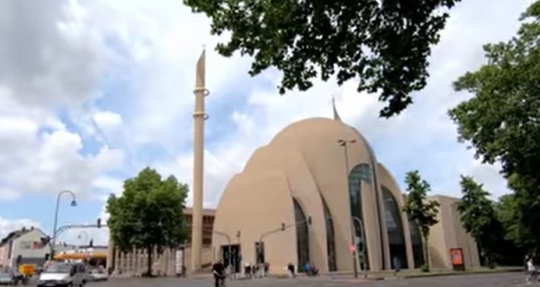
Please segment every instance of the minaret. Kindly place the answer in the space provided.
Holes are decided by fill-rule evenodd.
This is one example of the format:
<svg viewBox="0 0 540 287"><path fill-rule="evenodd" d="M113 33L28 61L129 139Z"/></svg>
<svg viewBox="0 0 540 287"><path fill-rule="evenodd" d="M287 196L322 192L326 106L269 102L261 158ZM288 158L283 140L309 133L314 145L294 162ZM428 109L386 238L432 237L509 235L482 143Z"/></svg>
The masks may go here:
<svg viewBox="0 0 540 287"><path fill-rule="evenodd" d="M205 97L209 95L209 91L205 88L205 51L204 49L196 65L196 84L194 92L195 96L194 125L194 151L193 174L193 182L192 186L193 190L192 223L191 250L191 271L195 272L199 270L201 266L203 225L203 215L202 217L203 201L204 147L204 123L208 116L205 112Z"/></svg>
<svg viewBox="0 0 540 287"><path fill-rule="evenodd" d="M335 103L335 99L332 95L332 104L334 120L342 122L340 121L342 121L338 113Z"/></svg>

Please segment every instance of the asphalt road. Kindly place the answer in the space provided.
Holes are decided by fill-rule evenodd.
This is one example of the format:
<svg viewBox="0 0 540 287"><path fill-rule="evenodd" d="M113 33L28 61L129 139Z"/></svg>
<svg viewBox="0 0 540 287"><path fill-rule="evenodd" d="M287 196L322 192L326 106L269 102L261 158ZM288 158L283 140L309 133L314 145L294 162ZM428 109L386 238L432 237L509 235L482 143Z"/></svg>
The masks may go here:
<svg viewBox="0 0 540 287"><path fill-rule="evenodd" d="M363 281L352 278L346 278L334 279L326 277L311 278L279 279L266 278L262 279L229 281L227 283L227 287L256 287L260 286L277 287L321 287L342 286L346 287L353 286L380 287L445 287L512 287L531 286L526 284L524 273L505 273L473 275L406 279L399 279L379 281ZM127 278L123 279L112 279L107 282L101 282L89 283L87 287L138 287L142 286L163 287L194 287L213 286L212 280L208 279L196 279L166 278L152 279Z"/></svg>

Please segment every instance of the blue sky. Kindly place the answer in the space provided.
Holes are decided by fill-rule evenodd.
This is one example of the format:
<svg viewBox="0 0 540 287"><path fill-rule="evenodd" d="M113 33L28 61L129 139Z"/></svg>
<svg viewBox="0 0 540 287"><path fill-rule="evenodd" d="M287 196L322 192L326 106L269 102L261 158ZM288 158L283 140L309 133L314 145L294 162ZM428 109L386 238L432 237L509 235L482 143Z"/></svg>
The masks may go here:
<svg viewBox="0 0 540 287"><path fill-rule="evenodd" d="M447 110L469 96L451 91L451 82L466 71L475 69L483 63L482 44L511 38L518 26L517 18L531 1L482 0L465 1L456 7L438 45L433 50L428 88L414 95L415 104L400 116L389 120L378 119L377 114L381 106L374 95L356 93L354 80L338 88L334 83L317 82L312 90L304 93L292 92L280 97L275 88L281 76L275 71L268 71L255 78L248 77L249 59L236 56L229 59L222 58L210 49L220 40L209 35L209 21L200 15L194 15L177 0L144 1L140 0L53 1L47 5L29 0L8 0L0 2L0 13L21 13L7 23L9 29L0 31L0 42L9 44L0 53L0 62L8 64L0 66L0 167L4 172L0 177L0 236L23 225L37 225L49 232L52 228L56 193L68 188L77 194L78 207L70 207L68 195L61 200L60 224L91 223L103 215L104 201L109 194L121 192L122 182L146 166L155 168L164 175L174 174L182 181L191 183L191 157L193 94L195 64L204 44L208 47L208 84L211 94L207 99L206 163L205 205L215 206L228 179L241 168L255 148L268 142L280 130L294 121L315 116L330 117L332 95L344 121L355 127L367 137L381 161L390 169L401 184L406 171L418 169L431 184L435 193L459 196L459 174L471 174L496 196L506 193L505 183L498 174L498 167L481 165L462 144L457 143L455 128L446 115ZM92 231L91 236L103 243L108 235L102 231ZM65 235L63 240L77 242L78 230Z"/></svg>

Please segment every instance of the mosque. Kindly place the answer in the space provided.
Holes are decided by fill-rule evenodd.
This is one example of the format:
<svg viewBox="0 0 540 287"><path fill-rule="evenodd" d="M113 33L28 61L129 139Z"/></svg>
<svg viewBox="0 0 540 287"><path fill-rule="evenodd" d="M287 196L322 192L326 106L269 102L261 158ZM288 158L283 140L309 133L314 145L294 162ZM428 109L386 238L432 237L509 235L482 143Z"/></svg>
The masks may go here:
<svg viewBox="0 0 540 287"><path fill-rule="evenodd" d="M334 105L334 118L312 118L293 123L277 134L268 144L257 149L248 161L242 171L234 176L226 186L215 213L212 243L215 258L220 258L237 266L267 262L272 273L282 273L289 262L299 267L308 262L315 265L321 272L352 271L356 264L357 270L381 271L391 269L395 258L399 259L402 268L407 269L419 268L424 263L423 244L419 228L415 222L409 220L402 210L406 198L388 168L378 161L368 141L354 128L346 124L340 119ZM438 218L439 223L432 227L428 241L432 268L452 268L450 249L461 249L465 267L479 266L479 258L476 243L465 231L461 224L455 204L457 199L444 196L433 196L429 199L440 201Z"/></svg>

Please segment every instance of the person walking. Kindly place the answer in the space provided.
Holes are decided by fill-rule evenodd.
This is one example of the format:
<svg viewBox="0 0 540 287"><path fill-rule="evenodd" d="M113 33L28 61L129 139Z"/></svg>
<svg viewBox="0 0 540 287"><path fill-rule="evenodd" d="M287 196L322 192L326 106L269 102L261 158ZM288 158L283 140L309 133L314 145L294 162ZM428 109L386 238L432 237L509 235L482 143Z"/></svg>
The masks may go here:
<svg viewBox="0 0 540 287"><path fill-rule="evenodd" d="M527 273L526 280L527 284L531 284L531 283L536 281L537 277L537 270L532 256L528 256L526 259L526 267Z"/></svg>
<svg viewBox="0 0 540 287"><path fill-rule="evenodd" d="M288 263L287 268L289 272L291 278L295 278L296 276L295 271L295 267L292 263Z"/></svg>
<svg viewBox="0 0 540 287"><path fill-rule="evenodd" d="M214 278L215 283L215 287L221 287L225 286L225 267L221 260L218 260L212 267Z"/></svg>
<svg viewBox="0 0 540 287"><path fill-rule="evenodd" d="M399 272L400 272L401 268L401 263L400 259L396 256L395 256L392 261L394 269L394 276L397 277Z"/></svg>

